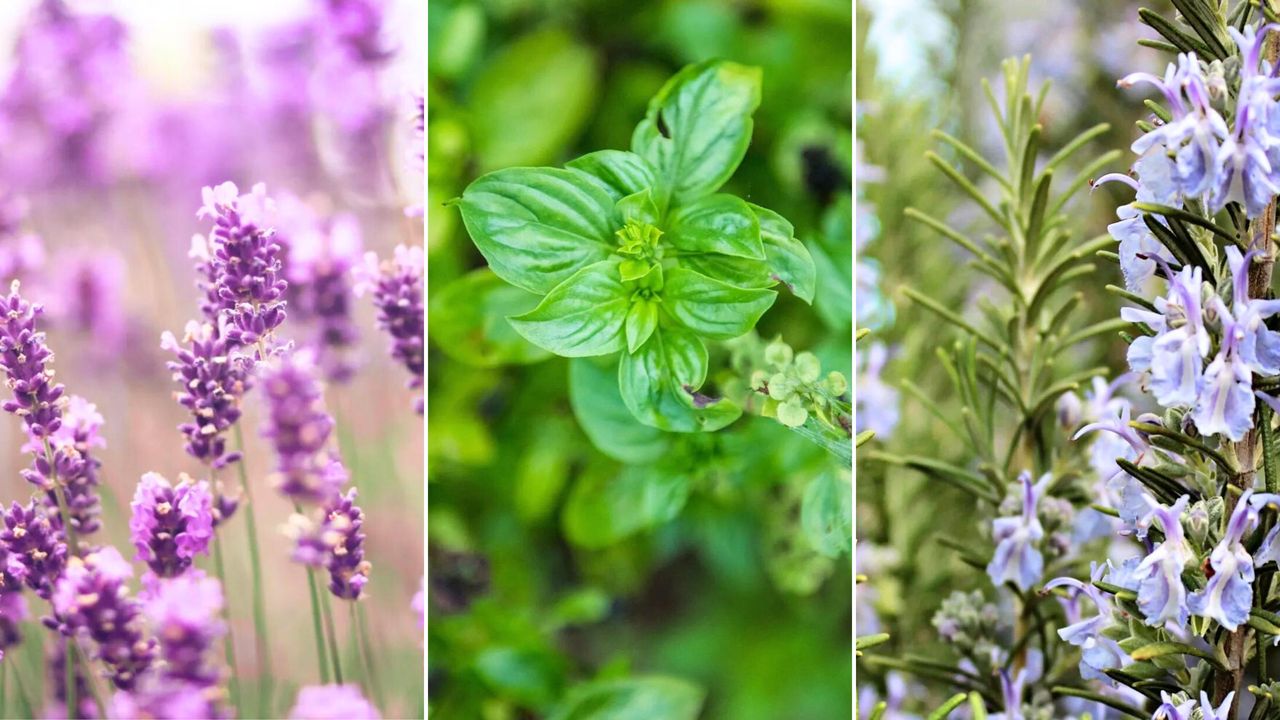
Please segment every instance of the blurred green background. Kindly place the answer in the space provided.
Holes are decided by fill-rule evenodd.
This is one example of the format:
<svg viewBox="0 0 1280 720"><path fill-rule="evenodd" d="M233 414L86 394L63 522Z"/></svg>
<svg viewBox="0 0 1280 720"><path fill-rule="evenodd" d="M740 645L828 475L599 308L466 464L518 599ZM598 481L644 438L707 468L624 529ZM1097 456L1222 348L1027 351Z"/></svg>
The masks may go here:
<svg viewBox="0 0 1280 720"><path fill-rule="evenodd" d="M428 591L429 706L435 717L495 719L558 716L597 681L659 675L694 684L706 695L701 717L739 720L841 718L851 714L851 570L848 554L824 557L804 537L800 507L805 487L823 473L839 472L829 455L770 419L749 415L719 433L684 437L662 469L626 466L599 453L580 428L569 403L566 360L528 351L503 319L518 301L475 270L484 266L448 201L481 173L508 166L558 164L597 148L625 149L651 95L684 64L717 57L763 67L764 89L750 151L726 190L784 214L813 253L819 270L818 300L812 308L784 293L761 322L759 336L817 352L825 367L850 373L852 235L851 214L852 8L841 0L643 2L523 0L439 1L430 2L428 109L429 478ZM649 527L635 527L633 508L615 490L645 472L686 472L692 477L690 498L676 517ZM731 353L713 351L711 375L729 382Z"/></svg>

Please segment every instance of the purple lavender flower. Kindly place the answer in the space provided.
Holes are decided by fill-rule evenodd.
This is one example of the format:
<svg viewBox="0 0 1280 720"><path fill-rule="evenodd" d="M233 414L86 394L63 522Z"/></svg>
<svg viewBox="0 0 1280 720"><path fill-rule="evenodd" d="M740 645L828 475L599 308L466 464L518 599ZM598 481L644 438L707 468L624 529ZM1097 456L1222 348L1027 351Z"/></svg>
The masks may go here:
<svg viewBox="0 0 1280 720"><path fill-rule="evenodd" d="M1180 519L1190 500L1189 496L1183 495L1170 507L1150 501L1156 522L1160 524L1166 539L1154 548L1135 568L1134 577L1139 578L1138 591L1138 604L1146 619L1148 625L1157 626L1172 622L1179 627L1185 627L1189 612L1185 587L1182 582L1181 575L1183 568L1193 559L1194 554L1184 535Z"/></svg>
<svg viewBox="0 0 1280 720"><path fill-rule="evenodd" d="M8 296L0 300L0 312L5 313L0 325L0 365L7 377L7 383L15 397L2 403L3 409L22 418L30 434L42 438L58 430L61 423L63 385L53 382L53 371L45 366L54 358L45 341L45 334L37 329L36 320L43 312L42 306L29 303L21 296L19 282L15 279Z"/></svg>
<svg viewBox="0 0 1280 720"><path fill-rule="evenodd" d="M371 291L374 304L378 311L377 319L380 327L392 337L391 356L406 367L412 375L409 387L415 389L423 387L425 360L425 311L423 301L423 282L424 256L421 248L401 245L396 248L393 260L379 264L376 254L366 252L364 264L353 269L356 280L353 290L358 297ZM416 410L421 415L425 408L423 399L417 399Z"/></svg>
<svg viewBox="0 0 1280 720"><path fill-rule="evenodd" d="M171 720L205 720L226 717L222 710L212 706L207 688L180 682L171 682L149 674L142 677L136 689L131 691L120 690L113 695L106 709L106 715L109 720L135 720L139 718L165 718Z"/></svg>
<svg viewBox="0 0 1280 720"><path fill-rule="evenodd" d="M138 552L137 559L146 562L151 571L161 578L176 577L190 568L196 554L208 554L208 547L213 535L213 500L207 481L193 482L184 474L176 487L158 473L150 472L142 476L131 504L132 514L130 525L131 538Z"/></svg>
<svg viewBox="0 0 1280 720"><path fill-rule="evenodd" d="M215 226L207 239L197 235L193 240L191 255L197 259L198 269L204 276L205 301L202 308L211 322L224 329L227 340L235 346L260 346L285 319L285 292L287 285L282 273L281 247L272 230L260 226L274 207L261 183L255 185L251 193L241 195L234 183L226 182L214 188L206 187L202 191L204 203L196 217L213 217Z"/></svg>
<svg viewBox="0 0 1280 720"><path fill-rule="evenodd" d="M55 480L64 487L70 522L79 536L95 533L100 526L98 519L101 509L97 491L101 461L92 455L92 449L105 447L106 443L99 433L104 421L95 405L78 396L68 396L62 426L48 437L53 460L51 465L44 453L43 439L31 436L21 450L33 454L33 467L20 472L25 480L46 491L46 504L51 515L56 516L59 511L57 498L53 489Z"/></svg>
<svg viewBox="0 0 1280 720"><path fill-rule="evenodd" d="M55 285L48 308L50 315L61 327L66 326L90 338L89 352L93 360L100 362L116 362L122 356L127 333L127 318L124 305L125 261L119 250L105 248L79 248L59 256L56 263Z"/></svg>
<svg viewBox="0 0 1280 720"><path fill-rule="evenodd" d="M1257 511L1249 501L1252 491L1247 489L1238 502L1230 517L1225 534L1210 554L1209 563L1214 571L1204 588L1190 595L1189 606L1193 614L1215 620L1230 632L1248 620L1253 594L1254 560L1243 546L1244 536L1256 526L1258 519Z"/></svg>
<svg viewBox="0 0 1280 720"><path fill-rule="evenodd" d="M366 583L371 566L364 558L363 512L354 502L358 491L351 487L345 494L335 496L325 507L323 520L309 531L304 529L296 539L294 558L305 564L325 567L330 573L329 589L335 596L353 601L359 598Z"/></svg>
<svg viewBox="0 0 1280 720"><path fill-rule="evenodd" d="M273 482L281 493L297 501L324 503L334 497L347 479L348 475L336 453L330 448L334 421L324 407L322 382L318 379L313 354L304 350L277 357L261 368L261 380L268 412L262 433L273 444L277 459Z"/></svg>
<svg viewBox="0 0 1280 720"><path fill-rule="evenodd" d="M58 581L52 599L53 606L69 632L86 635L94 640L98 649L98 657L106 666L113 683L121 689L131 690L139 675L151 665L155 652L154 641L143 637L140 605L136 599L130 597L126 582L133 574L130 566L112 546L106 546L87 555L82 559L74 557L68 561L65 573Z"/></svg>
<svg viewBox="0 0 1280 720"><path fill-rule="evenodd" d="M18 644L22 639L20 624L29 618L29 612L26 601L21 591L20 581L10 573L6 571L0 571L0 576L4 577L6 581L5 587L0 593L0 653ZM0 549L0 555L7 556L7 552ZM0 561L8 560L5 556Z"/></svg>
<svg viewBox="0 0 1280 720"><path fill-rule="evenodd" d="M70 717L66 711L67 690L66 675L67 646L71 640L65 637L61 642L55 642L47 666L47 684L53 688L53 700L46 708L44 717L52 719L66 718ZM88 680L85 674L85 663L77 662L73 669L78 709L74 716L77 720L97 717L97 709L89 687ZM141 717L135 714L132 718Z"/></svg>
<svg viewBox="0 0 1280 720"><path fill-rule="evenodd" d="M1187 266L1172 278L1167 297L1155 299L1156 312L1124 307L1120 313L1125 321L1145 324L1157 333L1155 337L1139 337L1129 346L1128 359L1131 369L1136 372L1150 372L1152 389L1158 402L1164 407L1187 406L1195 402L1200 389L1203 361L1210 351L1211 339L1204 325L1201 304L1202 274L1200 268Z"/></svg>
<svg viewBox="0 0 1280 720"><path fill-rule="evenodd" d="M161 347L175 354L177 359L168 363L174 382L181 388L174 393L177 402L192 412L194 421L180 425L179 429L187 438L186 449L189 454L215 469L223 467L239 459L240 453L227 453L225 433L241 417L240 400L247 389L248 377L243 363L236 358L234 345L211 325L188 322L182 344L167 330L161 337Z"/></svg>
<svg viewBox="0 0 1280 720"><path fill-rule="evenodd" d="M1066 627L1059 629L1058 634L1062 640L1081 649L1080 673L1084 679L1109 680L1104 670L1123 667L1133 661L1115 640L1105 636L1102 632L1113 622L1111 600L1091 583L1084 583L1071 577L1061 577L1046 583L1045 590L1061 587L1068 587L1075 590L1075 598L1086 597L1093 602L1098 614L1084 619L1077 619ZM1094 563L1091 568L1091 581L1100 580L1108 566Z"/></svg>
<svg viewBox="0 0 1280 720"><path fill-rule="evenodd" d="M1040 579L1043 570L1043 556L1035 545L1043 538L1044 532L1036 513L1038 503L1052 478L1047 474L1033 485L1030 473L1024 471L1018 479L1021 486L1022 514L1008 517L998 517L993 520L993 538L997 543L996 551L987 567L987 573L996 587L1010 581L1023 592L1029 589Z"/></svg>
<svg viewBox="0 0 1280 720"><path fill-rule="evenodd" d="M61 528L50 521L45 505L30 501L24 506L14 502L8 511L4 513L4 528L0 533L0 541L10 555L6 560L6 572L23 581L42 598L48 599L52 596L55 583L63 573L67 558L67 547Z"/></svg>
<svg viewBox="0 0 1280 720"><path fill-rule="evenodd" d="M214 645L227 631L221 618L223 595L220 583L196 569L177 577L160 581L145 604L144 612L160 642L160 657L164 660L163 673L166 679L205 688L216 688L222 673L210 660L214 653Z"/></svg>
<svg viewBox="0 0 1280 720"><path fill-rule="evenodd" d="M301 201L292 196L284 196L279 202L280 226L284 228L285 274L289 284L287 296L293 319L314 329L314 336L310 344L314 349L329 381L341 382L351 379L355 368L348 355L359 336L352 318L350 270L360 262L362 245L361 233L356 218L348 213L322 219Z"/></svg>
<svg viewBox="0 0 1280 720"><path fill-rule="evenodd" d="M290 720L378 720L382 717L375 706L363 697L358 687L354 685L321 685L304 687L299 692L294 706L289 713Z"/></svg>

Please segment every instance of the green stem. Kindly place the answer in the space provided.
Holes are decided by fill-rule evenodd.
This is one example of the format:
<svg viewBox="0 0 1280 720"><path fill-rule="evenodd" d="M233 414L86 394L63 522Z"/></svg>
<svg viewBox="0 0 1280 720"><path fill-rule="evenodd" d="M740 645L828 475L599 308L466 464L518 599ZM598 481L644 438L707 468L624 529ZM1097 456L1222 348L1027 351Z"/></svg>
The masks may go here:
<svg viewBox="0 0 1280 720"><path fill-rule="evenodd" d="M333 619L329 595L321 590L321 607L325 626L328 637L330 659L336 684L344 684L340 660L340 653L335 625Z"/></svg>
<svg viewBox="0 0 1280 720"><path fill-rule="evenodd" d="M257 658L263 673L259 698L259 717L270 717L274 674L271 660L265 609L261 563L255 512L255 505L247 475L244 438L241 426L237 423L234 430L237 448L242 455L237 463L239 479L245 497L244 508L250 555L252 578L252 604Z"/></svg>
<svg viewBox="0 0 1280 720"><path fill-rule="evenodd" d="M326 658L325 642L315 576L315 569L309 566L306 568L313 622L313 632L315 637L317 658L319 667L319 673L322 684L329 684L330 680L328 666Z"/></svg>
<svg viewBox="0 0 1280 720"><path fill-rule="evenodd" d="M57 481L56 467L50 442L47 436L42 438L44 454L52 476L48 479L52 487L58 508L60 520L64 530L68 547L68 554L78 556L79 545L76 531L71 523L71 519L64 491ZM76 673L76 655L74 651L75 643L73 637L67 637L65 647L64 660L65 701L68 719L77 715L78 703L78 689L75 681Z"/></svg>
<svg viewBox="0 0 1280 720"><path fill-rule="evenodd" d="M223 609L223 616L226 623L226 633L224 637L224 647L226 660L230 669L229 690L230 701L238 714L242 714L240 691L240 677L236 660L234 646L234 638L232 630L229 593L226 592L227 585L223 554L220 536L215 532L213 540L215 569L219 581L223 589L224 602Z"/></svg>
<svg viewBox="0 0 1280 720"><path fill-rule="evenodd" d="M76 661L75 644L72 638L67 637L64 652L64 691L66 702L66 717L70 719L78 716L78 697L75 667Z"/></svg>
<svg viewBox="0 0 1280 720"><path fill-rule="evenodd" d="M20 717L35 717L32 704L23 682L19 668L15 665L13 669L13 673L18 689L18 696L19 708L21 713Z"/></svg>
<svg viewBox="0 0 1280 720"><path fill-rule="evenodd" d="M385 708L385 701L375 667L374 655L372 650L366 625L366 616L363 605L354 601L350 604L352 616L352 622L357 634L358 642L364 664L364 671L371 687L376 701L380 707Z"/></svg>

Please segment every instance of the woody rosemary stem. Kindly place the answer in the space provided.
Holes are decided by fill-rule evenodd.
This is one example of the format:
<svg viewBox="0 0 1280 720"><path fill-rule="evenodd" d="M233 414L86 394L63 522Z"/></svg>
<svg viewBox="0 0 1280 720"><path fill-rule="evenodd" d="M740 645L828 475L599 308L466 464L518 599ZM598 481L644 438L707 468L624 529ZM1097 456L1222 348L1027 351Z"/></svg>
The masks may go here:
<svg viewBox="0 0 1280 720"><path fill-rule="evenodd" d="M241 456L237 463L239 478L245 497L244 508L250 555L252 578L252 602L256 649L258 662L262 670L262 686L259 693L259 716L270 717L273 685L273 670L271 661L265 610L262 575L255 514L255 506L245 464L243 432L239 423L235 423L236 444Z"/></svg>
<svg viewBox="0 0 1280 720"><path fill-rule="evenodd" d="M1248 268L1248 297L1253 298L1265 298L1270 294L1276 247L1273 238L1275 230L1277 203L1273 197L1258 219L1249 224L1250 248L1259 251ZM1224 487L1224 518L1230 517L1242 492L1253 488L1256 477L1260 422L1269 422L1269 417L1258 408L1255 412L1253 426L1238 443L1227 443L1226 454L1234 459L1239 470L1230 476L1228 485ZM1235 718L1243 691L1242 685L1245 669L1248 626L1242 625L1227 636L1224 648L1228 661L1228 670L1216 672L1214 676L1213 693L1214 703L1221 703L1231 691L1235 694L1228 717ZM1280 34L1269 32L1265 41L1263 54L1267 61L1274 64L1280 57Z"/></svg>

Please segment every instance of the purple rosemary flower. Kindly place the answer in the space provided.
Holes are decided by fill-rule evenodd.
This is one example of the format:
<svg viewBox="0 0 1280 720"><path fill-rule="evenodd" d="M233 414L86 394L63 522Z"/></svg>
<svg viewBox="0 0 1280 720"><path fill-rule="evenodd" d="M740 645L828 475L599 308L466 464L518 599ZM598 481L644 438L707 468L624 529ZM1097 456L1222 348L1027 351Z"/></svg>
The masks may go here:
<svg viewBox="0 0 1280 720"><path fill-rule="evenodd" d="M213 325L193 322L188 322L182 344L168 330L162 335L160 347L175 354L176 359L167 363L174 381L180 388L173 394L178 403L192 412L193 420L178 427L187 439L186 449L189 454L216 470L240 459L240 453L227 453L225 433L240 418L240 400L248 388L248 376L244 365L236 354L234 345L216 331Z"/></svg>
<svg viewBox="0 0 1280 720"><path fill-rule="evenodd" d="M93 449L107 447L100 433L104 420L95 405L78 396L68 396L62 426L47 438L52 452L53 461L51 465L44 453L43 439L31 436L21 450L33 455L33 467L20 472L29 483L46 491L46 504L51 515L56 516L59 511L56 494L53 490L55 480L64 487L70 521L77 534L82 536L96 532L100 525L98 518L102 509L97 491L101 461L92 455Z"/></svg>
<svg viewBox="0 0 1280 720"><path fill-rule="evenodd" d="M1248 620L1253 597L1254 561L1243 545L1244 536L1254 528L1258 521L1258 513L1250 502L1251 490L1245 490L1230 517L1224 536L1214 548L1208 561L1214 572L1204 587L1189 597L1189 606L1193 614L1215 620L1230 632Z"/></svg>
<svg viewBox="0 0 1280 720"><path fill-rule="evenodd" d="M1118 221L1108 226L1108 232L1119 244L1118 251L1122 273L1127 288L1132 292L1140 292L1146 282L1155 275L1157 268L1157 258L1166 262L1174 262L1174 257L1155 236L1144 220L1141 212L1132 203L1117 207ZM1147 176L1154 176L1155 172L1148 172L1141 183L1126 175L1111 173L1099 178L1093 183L1093 187L1110 182L1120 182L1136 190L1136 202L1170 202L1173 198L1161 197L1170 194L1168 189L1153 190L1147 182ZM1147 159L1156 151L1149 151L1134 167L1140 172L1153 164ZM1176 198L1176 189L1172 193Z"/></svg>
<svg viewBox="0 0 1280 720"><path fill-rule="evenodd" d="M1153 715L1151 720L1191 720L1191 714L1195 708L1195 702L1190 699L1175 703L1174 697L1165 691L1161 691L1162 702Z"/></svg>
<svg viewBox="0 0 1280 720"><path fill-rule="evenodd" d="M1280 523L1272 527L1253 555L1254 567L1261 567L1270 562L1280 563ZM1273 494L1267 493L1255 493L1249 500L1256 511L1260 512L1266 506L1280 507L1280 498Z"/></svg>
<svg viewBox="0 0 1280 720"><path fill-rule="evenodd" d="M1155 521L1159 523L1165 536L1164 541L1153 549L1135 568L1133 577L1138 580L1138 604L1146 619L1147 625L1158 626L1172 622L1178 627L1185 628L1189 611L1186 590L1181 578L1182 570L1195 556L1185 537L1179 518L1191 499L1186 494L1177 500L1173 506L1165 506L1150 499Z"/></svg>
<svg viewBox="0 0 1280 720"><path fill-rule="evenodd" d="M325 567L330 573L329 590L340 599L357 600L366 584L371 566L364 558L363 511L354 504L357 493L356 488L350 488L345 494L337 495L324 507L324 519L316 526L302 531L296 539L294 559L305 564Z"/></svg>
<svg viewBox="0 0 1280 720"><path fill-rule="evenodd" d="M41 438L57 431L61 423L63 385L53 382L53 371L45 365L53 360L53 354L45 342L45 334L37 329L36 321L43 312L43 306L30 304L21 296L19 282L15 280L7 297L0 299L0 309L4 314L0 327L0 366L6 374L8 386L15 398L3 402L3 409L22 418L30 434Z"/></svg>
<svg viewBox="0 0 1280 720"><path fill-rule="evenodd" d="M1199 392L1204 361L1210 350L1211 338L1204 325L1201 300L1203 282L1200 268L1187 266L1173 276L1167 297L1155 299L1156 312L1124 307L1120 312L1125 321L1145 324L1157 333L1154 337L1145 336L1135 339L1129 348L1128 359L1131 369L1136 372L1150 372L1152 389L1158 403L1165 407L1188 406L1195 402Z"/></svg>
<svg viewBox="0 0 1280 720"><path fill-rule="evenodd" d="M1280 312L1280 300L1269 300L1250 298L1248 292L1248 272L1255 250L1242 256L1238 248L1228 245L1226 253L1233 280L1232 286L1231 329L1235 336L1233 340L1241 359L1255 372L1265 375L1274 375L1280 372L1280 333L1266 327L1264 320Z"/></svg>
<svg viewBox="0 0 1280 720"><path fill-rule="evenodd" d="M205 187L202 192L204 204L197 213L197 218L212 217L215 225L208 237L194 236L191 253L204 277L205 301L202 308L215 327L224 328L227 340L234 346L259 346L260 350L269 350L264 345L267 338L285 319L285 292L287 285L282 272L281 247L275 238L275 231L262 226L273 207L263 184L257 184L250 193L241 195L234 183L226 182L214 188Z"/></svg>
<svg viewBox="0 0 1280 720"><path fill-rule="evenodd" d="M208 553L208 547L213 535L213 499L207 481L193 482L184 474L176 487L158 473L150 472L142 475L131 504L132 515L130 522L131 538L138 552L137 559L146 562L151 571L161 578L176 577L190 568L196 555Z"/></svg>
<svg viewBox="0 0 1280 720"><path fill-rule="evenodd" d="M295 703L289 714L290 720L379 720L381 716L375 706L365 699L356 685L321 685L304 687L300 690Z"/></svg>
<svg viewBox="0 0 1280 720"><path fill-rule="evenodd" d="M1242 34L1233 27L1228 30L1239 47L1241 59L1239 88L1231 133L1224 138L1215 160L1214 171L1215 179L1209 199L1211 211L1216 212L1232 201L1244 204L1248 218L1259 217L1273 197L1280 192L1280 168L1274 167L1271 161L1280 138L1271 134L1268 121L1276 109L1275 95L1280 92L1280 80L1258 72L1262 46L1267 32L1280 26L1266 25L1256 30L1250 26Z"/></svg>
<svg viewBox="0 0 1280 720"><path fill-rule="evenodd" d="M375 253L366 253L363 265L352 269L357 281L353 290L358 297L369 291L378 312L377 320L381 328L392 337L391 357L408 368L412 376L409 387L413 389L423 388L425 359L425 311L423 301L423 282L424 256L421 248L401 245L395 249L394 259L380 263ZM417 413L422 414L425 408L423 399L419 398L416 403Z"/></svg>
<svg viewBox="0 0 1280 720"><path fill-rule="evenodd" d="M900 419L899 392L881 378L883 368L889 358L889 352L881 342L871 344L865 353L855 353L859 368L855 401L855 431L873 430L881 440L889 438Z"/></svg>
<svg viewBox="0 0 1280 720"><path fill-rule="evenodd" d="M1231 720L1230 711L1235 694L1235 691L1229 692L1224 698L1221 704L1215 710L1207 693L1202 690L1200 694L1201 714L1201 720Z"/></svg>
<svg viewBox="0 0 1280 720"><path fill-rule="evenodd" d="M1039 650L1029 649L1026 655L1026 664L1015 673L1011 673L1009 669L1004 668L999 671L1001 686L1003 712L990 714L990 720L1022 720L1024 716L1022 702L1025 687L1030 683L1036 682L1043 674L1043 655Z"/></svg>
<svg viewBox="0 0 1280 720"><path fill-rule="evenodd" d="M281 493L296 501L323 503L334 497L349 477L331 443L334 421L325 408L323 396L324 387L318 376L313 355L304 350L274 358L259 370L267 408L267 417L261 433L274 447L277 459L273 482Z"/></svg>
<svg viewBox="0 0 1280 720"><path fill-rule="evenodd" d="M1043 570L1043 557L1036 545L1044 536L1044 531L1037 516L1037 505L1052 479L1048 473L1033 485L1030 473L1025 471L1019 476L1021 504L1021 514L1007 517L998 517L993 520L993 538L998 544L986 570L993 583L998 586L1010 581L1023 592L1029 589L1040 579Z"/></svg>
<svg viewBox="0 0 1280 720"><path fill-rule="evenodd" d="M362 259L362 239L359 225L354 215L342 214L323 219L294 196L284 196L279 203L283 243L287 251L285 255L285 275L289 283L287 296L293 320L311 327L315 333L309 345L316 350L319 363L330 381L342 382L350 379L356 369L348 356L358 337L358 332L352 318L352 294L350 272Z"/></svg>
<svg viewBox="0 0 1280 720"><path fill-rule="evenodd" d="M1061 577L1046 583L1045 590L1061 587L1068 587L1075 590L1075 600L1083 596L1094 602L1098 614L1088 618L1077 619L1066 627L1059 629L1058 634L1062 640L1081 649L1080 672L1083 679L1110 680L1104 670L1123 667L1133 661L1115 640L1102 633L1113 621L1111 600L1091 583L1085 583L1070 577ZM1108 566L1093 563L1091 567L1091 580L1096 581L1101 579Z"/></svg>
<svg viewBox="0 0 1280 720"><path fill-rule="evenodd" d="M0 533L0 540L10 556L6 560L6 572L23 581L41 598L48 599L52 596L55 583L63 573L67 559L66 542L60 527L51 522L45 505L30 501L24 507L15 501L4 515L4 528Z"/></svg>
<svg viewBox="0 0 1280 720"><path fill-rule="evenodd" d="M133 574L131 567L112 546L106 546L81 558L73 557L68 561L65 573L58 581L52 600L54 608L70 632L86 635L96 642L99 658L106 666L113 683L121 689L131 690L139 675L151 665L155 652L154 641L143 637L139 602L130 596L126 582Z"/></svg>
<svg viewBox="0 0 1280 720"><path fill-rule="evenodd" d="M164 661L162 673L166 679L208 689L216 688L221 678L221 671L210 661L214 654L215 644L227 631L221 616L223 605L223 592L219 582L198 570L193 570L175 578L160 581L145 604L144 612L160 642L160 656Z"/></svg>

